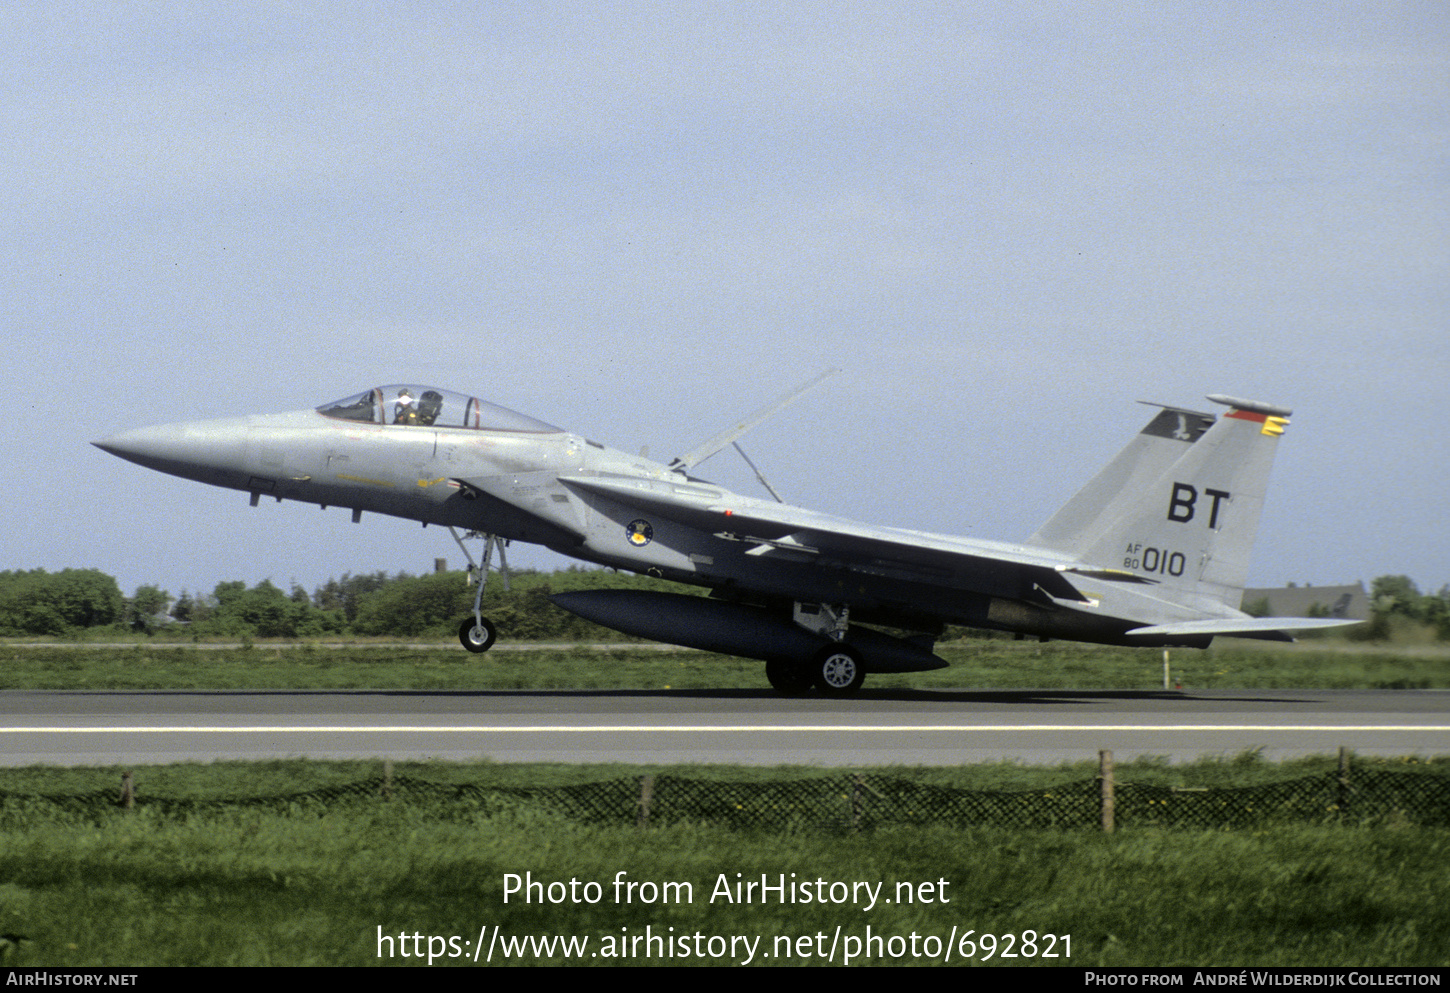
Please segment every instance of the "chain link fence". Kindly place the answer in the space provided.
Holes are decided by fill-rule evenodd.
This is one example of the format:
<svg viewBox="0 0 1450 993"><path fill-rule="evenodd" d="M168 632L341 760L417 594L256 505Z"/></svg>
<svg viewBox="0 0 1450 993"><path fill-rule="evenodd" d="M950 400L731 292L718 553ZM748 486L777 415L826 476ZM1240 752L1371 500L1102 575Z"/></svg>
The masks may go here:
<svg viewBox="0 0 1450 993"><path fill-rule="evenodd" d="M78 814L99 813L119 807L173 814L243 808L313 811L360 804L403 803L426 807L434 817L470 817L531 808L588 824L645 827L695 823L751 830L778 831L801 828L856 831L896 825L934 825L1107 830L1128 827L1239 829L1282 823L1405 824L1450 827L1450 776L1431 772L1360 769L1306 776L1269 784L1240 787L1192 788L1113 782L1110 760L1104 775L1040 789L1001 791L939 787L892 776L856 774L767 782L735 782L648 775L571 786L519 787L446 783L393 775L389 766L381 776L297 793L201 800L138 794L128 773L120 791L107 790L71 795L0 792L0 811L36 810L38 804Z"/></svg>

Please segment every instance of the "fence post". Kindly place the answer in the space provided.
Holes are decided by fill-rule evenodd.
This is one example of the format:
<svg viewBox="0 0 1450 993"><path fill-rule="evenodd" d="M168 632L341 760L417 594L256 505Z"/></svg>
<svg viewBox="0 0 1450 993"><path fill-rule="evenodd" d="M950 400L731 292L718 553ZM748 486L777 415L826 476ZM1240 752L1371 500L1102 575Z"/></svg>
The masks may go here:
<svg viewBox="0 0 1450 993"><path fill-rule="evenodd" d="M852 775L851 809L851 823L853 832L859 831L862 811L861 795L863 783L862 774L858 772Z"/></svg>
<svg viewBox="0 0 1450 993"><path fill-rule="evenodd" d="M121 794L119 800L119 805L127 810L132 810L134 805L134 784L132 771L127 770L123 772L122 777Z"/></svg>
<svg viewBox="0 0 1450 993"><path fill-rule="evenodd" d="M637 819L637 827L641 829L647 828L649 819L655 777L651 775L645 775L641 777L639 807Z"/></svg>
<svg viewBox="0 0 1450 993"><path fill-rule="evenodd" d="M1337 809L1341 818L1347 815L1351 798L1350 759L1348 749L1341 745L1339 749L1337 803Z"/></svg>
<svg viewBox="0 0 1450 993"><path fill-rule="evenodd" d="M1113 833L1115 826L1115 804L1113 762L1112 751L1102 749L1099 754L1100 762L1098 778L1100 785L1101 825L1104 833Z"/></svg>

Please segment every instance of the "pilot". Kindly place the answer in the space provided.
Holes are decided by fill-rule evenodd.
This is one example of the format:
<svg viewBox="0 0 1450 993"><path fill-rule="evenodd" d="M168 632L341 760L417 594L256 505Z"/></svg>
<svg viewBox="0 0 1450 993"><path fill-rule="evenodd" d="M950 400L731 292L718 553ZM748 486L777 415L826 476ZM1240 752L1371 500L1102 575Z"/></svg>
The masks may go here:
<svg viewBox="0 0 1450 993"><path fill-rule="evenodd" d="M394 411L395 416L394 423L400 425L412 425L417 423L417 411L416 402L408 389L404 388L399 390L395 404Z"/></svg>

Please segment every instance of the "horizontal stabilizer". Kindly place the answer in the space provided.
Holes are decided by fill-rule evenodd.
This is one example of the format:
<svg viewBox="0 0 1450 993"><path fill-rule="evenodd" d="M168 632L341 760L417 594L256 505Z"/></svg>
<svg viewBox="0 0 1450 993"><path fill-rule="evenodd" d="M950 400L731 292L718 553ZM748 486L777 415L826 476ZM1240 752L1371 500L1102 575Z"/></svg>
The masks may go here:
<svg viewBox="0 0 1450 993"><path fill-rule="evenodd" d="M1143 577L1126 570L1107 568L1098 568L1074 566L1057 566L1059 572L1112 582L1146 584L1156 584L1159 580Z"/></svg>
<svg viewBox="0 0 1450 993"><path fill-rule="evenodd" d="M1241 618L1219 618L1162 624L1131 629L1125 633L1130 637L1144 637L1192 635L1217 635L1261 638L1278 633L1289 635L1297 631L1332 628L1361 622L1341 619L1268 617L1262 618L1245 617Z"/></svg>

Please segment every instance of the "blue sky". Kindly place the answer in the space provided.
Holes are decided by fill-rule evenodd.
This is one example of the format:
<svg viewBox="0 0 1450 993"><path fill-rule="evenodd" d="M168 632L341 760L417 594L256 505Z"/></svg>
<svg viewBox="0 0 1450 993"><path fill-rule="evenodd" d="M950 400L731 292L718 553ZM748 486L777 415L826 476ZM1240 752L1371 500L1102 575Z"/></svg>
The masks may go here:
<svg viewBox="0 0 1450 993"><path fill-rule="evenodd" d="M615 446L666 458L829 365L844 371L743 442L788 501L870 521L1002 540L1029 535L1147 420L1139 399L1209 409L1202 395L1221 391L1294 407L1268 498L1251 583L1336 583L1406 572L1426 590L1450 582L1450 443L1450 14L1442 3L1232 4L681 4L344 4L11 4L0 16L6 141L0 195L0 365L12 387L10 429L0 442L9 519L0 568L89 566L178 593L233 579L313 586L345 572L420 570L459 552L443 530L295 504L248 506L246 496L145 472L86 443L146 423L310 407L382 382L423 381L478 395ZM700 474L757 493L749 471L728 451L701 467ZM562 560L517 548L512 561L550 567Z"/></svg>

